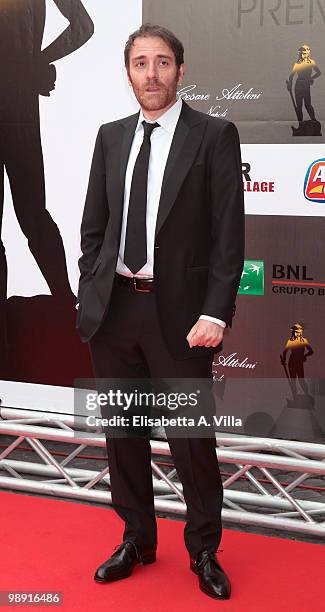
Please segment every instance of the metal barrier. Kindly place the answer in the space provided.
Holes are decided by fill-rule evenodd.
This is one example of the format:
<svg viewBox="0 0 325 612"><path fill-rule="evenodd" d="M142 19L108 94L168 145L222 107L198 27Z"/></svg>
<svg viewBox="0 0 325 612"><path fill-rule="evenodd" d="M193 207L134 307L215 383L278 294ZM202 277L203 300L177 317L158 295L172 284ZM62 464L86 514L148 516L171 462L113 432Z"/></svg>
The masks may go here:
<svg viewBox="0 0 325 612"><path fill-rule="evenodd" d="M223 519L231 523L251 525L314 535L325 537L325 503L299 498L299 485L316 476L325 478L325 445L285 440L249 437L238 435L216 434L219 464L228 466L233 472L224 482L224 498ZM71 467L72 462L88 447L106 447L104 434L87 434L83 429L85 418L59 412L45 412L0 406L0 434L14 438L0 454L0 469L8 474L0 477L0 488L25 491L61 497L111 504L109 472L107 465L102 471ZM163 441L151 440L152 454L152 468L156 511L185 516L186 510L182 489L175 469L170 469L167 473L159 467L159 457L170 455L169 444ZM60 463L44 444L45 440L70 443L73 449ZM10 458L11 453L23 442L27 442L37 456L38 462L18 461ZM239 485L243 476L249 484L250 491L242 491ZM289 473L293 475L290 483L281 484L281 475ZM27 477L37 476L38 480Z"/></svg>

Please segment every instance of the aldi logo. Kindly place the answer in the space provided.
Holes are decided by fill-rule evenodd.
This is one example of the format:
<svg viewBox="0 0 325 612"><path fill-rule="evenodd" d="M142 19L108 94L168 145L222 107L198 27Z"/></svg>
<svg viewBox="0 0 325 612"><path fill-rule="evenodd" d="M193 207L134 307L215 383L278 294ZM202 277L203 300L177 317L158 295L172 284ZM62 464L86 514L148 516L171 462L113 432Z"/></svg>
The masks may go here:
<svg viewBox="0 0 325 612"><path fill-rule="evenodd" d="M315 202L325 203L325 157L312 163L309 167L306 174L304 185L304 195L306 199L310 201Z"/></svg>
<svg viewBox="0 0 325 612"><path fill-rule="evenodd" d="M260 260L245 260L240 284L238 292L239 295L264 295L264 261Z"/></svg>

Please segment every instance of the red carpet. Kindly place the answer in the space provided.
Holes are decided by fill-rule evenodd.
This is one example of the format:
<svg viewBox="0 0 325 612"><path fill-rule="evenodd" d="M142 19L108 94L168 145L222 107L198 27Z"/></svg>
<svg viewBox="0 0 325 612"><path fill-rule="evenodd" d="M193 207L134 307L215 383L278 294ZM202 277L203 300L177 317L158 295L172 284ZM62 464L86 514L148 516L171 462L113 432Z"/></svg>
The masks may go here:
<svg viewBox="0 0 325 612"><path fill-rule="evenodd" d="M144 612L179 612L187 610L226 610L232 612L320 611L324 609L324 586L325 552L324 546L228 531L224 531L220 561L231 578L233 589L232 598L228 601L216 601L204 595L197 587L197 578L188 568L188 558L183 542L183 523L159 518L159 546L157 563L146 566L137 566L130 578L110 584L96 584L91 578L97 566L110 556L114 546L121 542L122 523L111 509L65 501L48 499L14 493L0 492L1 548L0 590L59 591L64 592L64 605L60 607L35 607L39 610L91 611L102 612L110 610ZM25 605L23 609L34 609Z"/></svg>

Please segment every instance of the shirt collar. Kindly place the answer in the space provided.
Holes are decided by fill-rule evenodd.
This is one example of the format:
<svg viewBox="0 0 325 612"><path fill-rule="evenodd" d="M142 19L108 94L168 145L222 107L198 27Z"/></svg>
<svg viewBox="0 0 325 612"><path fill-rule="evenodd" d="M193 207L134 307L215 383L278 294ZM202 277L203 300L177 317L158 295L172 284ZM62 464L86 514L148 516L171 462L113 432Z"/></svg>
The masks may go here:
<svg viewBox="0 0 325 612"><path fill-rule="evenodd" d="M178 99L167 111L156 120L149 120L145 118L143 114L142 109L140 109L138 121L136 131L142 128L142 121L146 121L150 123L154 123L157 121L158 124L168 132L173 134L182 109L182 100Z"/></svg>

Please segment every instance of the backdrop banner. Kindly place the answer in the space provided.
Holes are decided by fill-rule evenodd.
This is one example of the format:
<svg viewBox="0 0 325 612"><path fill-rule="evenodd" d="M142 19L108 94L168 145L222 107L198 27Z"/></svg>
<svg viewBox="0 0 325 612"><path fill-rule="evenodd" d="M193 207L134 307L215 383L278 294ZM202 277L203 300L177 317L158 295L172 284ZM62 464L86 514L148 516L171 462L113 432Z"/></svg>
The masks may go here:
<svg viewBox="0 0 325 612"><path fill-rule="evenodd" d="M223 351L215 355L214 372L217 413L243 419L241 432L227 420L221 420L218 430L315 441L325 440L325 426L323 417L325 344L321 316L324 311L325 285L323 237L325 228L324 78L325 62L324 36L325 0L200 0L121 0L117 5L99 0L12 0L0 3L0 232L0 376L3 380L74 388L76 379L86 379L92 376L88 347L81 343L75 329L80 227L94 143L100 125L135 112L138 107L125 78L123 50L127 36L145 20L171 28L184 43L186 75L177 95L199 111L232 121L238 126L242 147L242 166L246 213L246 257L232 330L227 331Z"/></svg>
<svg viewBox="0 0 325 612"><path fill-rule="evenodd" d="M323 413L325 387L324 383L325 337L322 328L325 292L323 233L325 228L325 215L324 86L325 49L323 42L325 27L325 0L307 0L297 3L290 0L204 0L182 0L174 1L143 0L143 20L162 24L174 31L185 45L186 78L177 94L196 109L213 116L234 121L241 138L246 217L246 259L237 300L237 310L230 333L226 332L223 351L215 356L214 371L218 413L242 419L242 430L228 420L220 422L220 430L251 434L324 442L325 424Z"/></svg>
<svg viewBox="0 0 325 612"><path fill-rule="evenodd" d="M91 368L87 346L81 343L75 328L76 311L75 306L79 272L77 264L80 253L80 226L95 140L99 126L103 123L135 112L137 107L129 91L124 72L123 48L128 35L141 24L141 0L121 0L117 6L100 0L11 0L0 4L0 218L2 222L0 249L0 379L68 386L73 386L76 376L90 376Z"/></svg>
<svg viewBox="0 0 325 612"><path fill-rule="evenodd" d="M187 80L179 94L201 110L215 116L231 118L239 128L242 143L291 143L298 140L300 144L315 142L324 142L325 135L321 125L325 118L324 91L324 80L320 72L325 70L324 28L325 22L325 0L303 0L298 3L291 0L205 0L201 2L194 0L163 0L143 0L144 20L165 24L175 31L185 45L187 67Z"/></svg>

